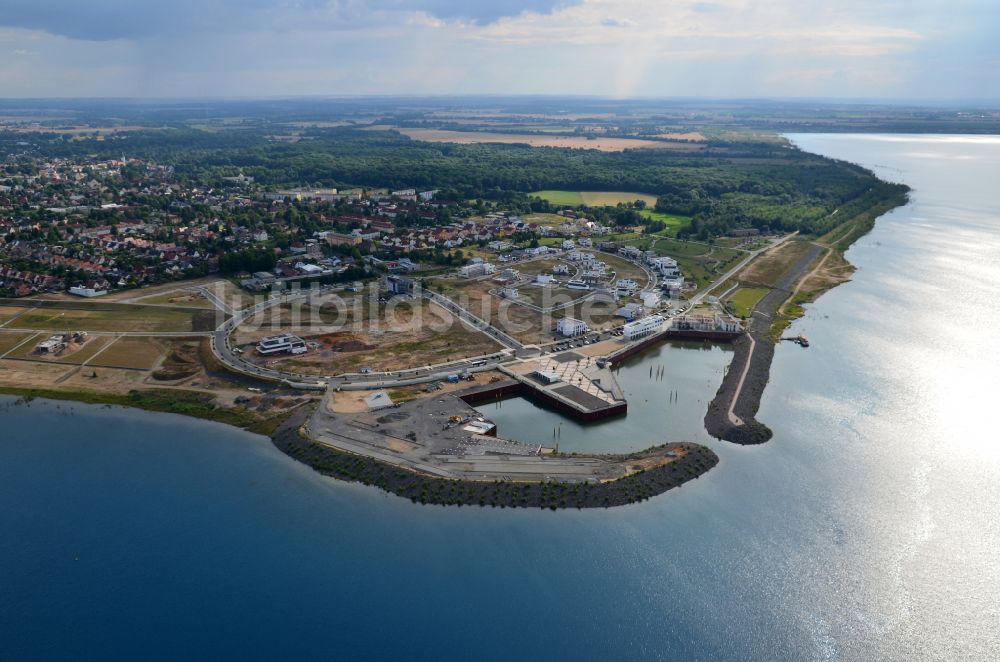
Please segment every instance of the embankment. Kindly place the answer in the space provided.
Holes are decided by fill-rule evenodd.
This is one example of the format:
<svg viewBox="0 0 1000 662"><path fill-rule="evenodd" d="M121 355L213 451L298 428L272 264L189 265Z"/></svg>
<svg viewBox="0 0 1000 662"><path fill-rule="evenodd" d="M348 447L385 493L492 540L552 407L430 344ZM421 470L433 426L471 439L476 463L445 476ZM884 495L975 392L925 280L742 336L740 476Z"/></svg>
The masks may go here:
<svg viewBox="0 0 1000 662"><path fill-rule="evenodd" d="M418 503L434 505L546 508L554 510L564 508L606 508L639 502L668 491L702 475L718 463L719 458L711 449L695 444L683 443L669 444L626 456L599 456L610 462L620 462L628 466L651 466L613 481L594 483L483 481L440 478L419 473L365 456L344 452L316 442L302 435L299 429L307 417L306 407L294 414L272 434L272 441L278 449L322 474L343 480L371 485ZM670 457L669 452L681 455L662 465L658 461Z"/></svg>
<svg viewBox="0 0 1000 662"><path fill-rule="evenodd" d="M734 343L735 355L716 395L710 404L704 420L707 431L715 437L739 444L757 444L767 442L773 434L767 426L756 420L761 398L769 380L770 367L774 356L776 338L783 326L774 324L777 320L786 325L794 316L780 316L779 312L784 303L794 292L798 283L808 275L811 265L825 251L831 251L841 255L858 239L871 230L876 218L907 202L908 187L893 184L886 196L873 202L867 198L857 203L861 210L848 220L830 231L779 278L774 287L757 305L748 322L748 334ZM809 300L813 300L826 290L839 283L834 282L826 288L811 292ZM739 422L732 421L730 411L738 418Z"/></svg>
<svg viewBox="0 0 1000 662"><path fill-rule="evenodd" d="M757 444L767 442L772 436L771 430L755 418L765 388L767 384L775 347L770 331L774 316L793 289L796 282L807 273L811 264L825 249L814 244L811 249L781 276L775 286L757 305L748 322L748 333L734 343L734 357L715 397L710 404L704 420L707 431L714 437L740 444ZM729 416L731 405L734 414L743 422L736 425Z"/></svg>

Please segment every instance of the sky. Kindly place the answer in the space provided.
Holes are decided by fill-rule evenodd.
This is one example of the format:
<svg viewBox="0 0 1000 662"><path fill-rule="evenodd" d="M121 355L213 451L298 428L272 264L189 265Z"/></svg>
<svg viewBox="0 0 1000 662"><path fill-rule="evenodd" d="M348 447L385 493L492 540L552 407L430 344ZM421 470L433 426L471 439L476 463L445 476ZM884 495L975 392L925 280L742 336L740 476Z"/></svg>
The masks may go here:
<svg viewBox="0 0 1000 662"><path fill-rule="evenodd" d="M500 94L592 95L616 98L661 97L796 97L930 100L1000 99L1000 0L104 0L0 0L0 97L278 97L283 96Z"/></svg>

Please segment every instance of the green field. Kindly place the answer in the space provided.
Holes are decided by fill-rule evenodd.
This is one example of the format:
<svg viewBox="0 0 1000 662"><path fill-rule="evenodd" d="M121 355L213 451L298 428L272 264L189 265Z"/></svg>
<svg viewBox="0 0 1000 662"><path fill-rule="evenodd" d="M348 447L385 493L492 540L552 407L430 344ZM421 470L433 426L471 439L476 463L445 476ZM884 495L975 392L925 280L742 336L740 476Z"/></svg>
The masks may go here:
<svg viewBox="0 0 1000 662"><path fill-rule="evenodd" d="M163 348L152 338L124 337L118 339L114 344L106 349L96 360L94 365L147 370L154 366L163 352Z"/></svg>
<svg viewBox="0 0 1000 662"><path fill-rule="evenodd" d="M28 333L0 333L0 356L2 356L16 347L28 338L30 338L38 334Z"/></svg>
<svg viewBox="0 0 1000 662"><path fill-rule="evenodd" d="M665 255L676 258L682 256L701 256L711 254L713 250L727 255L735 253L734 249L730 249L721 247L715 248L711 245L704 243L691 242L667 238L657 239L653 248L658 254Z"/></svg>
<svg viewBox="0 0 1000 662"><path fill-rule="evenodd" d="M770 290L766 288L741 287L734 292L727 300L736 316L743 318L748 317L756 305Z"/></svg>
<svg viewBox="0 0 1000 662"><path fill-rule="evenodd" d="M544 199L553 204L575 206L616 206L620 203L629 203L642 200L649 206L656 205L656 196L641 193L627 192L581 191L547 190L532 192L529 195Z"/></svg>
<svg viewBox="0 0 1000 662"><path fill-rule="evenodd" d="M644 209L639 211L640 215L648 219L656 221L661 221L666 225L665 229L656 234L663 236L674 236L680 228L689 223L691 219L689 217L663 213L650 210L651 209Z"/></svg>
<svg viewBox="0 0 1000 662"><path fill-rule="evenodd" d="M50 307L40 308L27 312L11 322L8 328L65 331L85 330L90 331L144 331L148 332L163 331L193 331L193 311L189 309L120 304L114 307L96 306L89 308L77 304L75 308Z"/></svg>

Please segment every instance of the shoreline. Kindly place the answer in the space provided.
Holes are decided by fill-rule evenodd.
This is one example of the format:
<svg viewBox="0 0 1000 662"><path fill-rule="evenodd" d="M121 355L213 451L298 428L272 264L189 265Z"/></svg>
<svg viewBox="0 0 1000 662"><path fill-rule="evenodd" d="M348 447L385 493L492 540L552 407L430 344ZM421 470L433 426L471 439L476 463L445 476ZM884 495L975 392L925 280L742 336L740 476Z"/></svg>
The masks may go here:
<svg viewBox="0 0 1000 662"><path fill-rule="evenodd" d="M303 463L322 475L347 482L358 482L424 505L559 509L608 508L642 502L698 478L718 464L719 456L706 446L687 442L672 442L627 455L599 454L577 455L637 466L644 462L663 460L679 449L682 455L647 469L640 469L616 479L597 483L550 481L494 481L436 477L363 455L336 449L304 436L300 429L313 412L306 403L263 420L243 424L234 417L243 415L237 411L217 408L200 411L180 411L185 400L172 400L173 406L152 400L92 392L0 387L0 394L30 400L37 398L93 405L118 406L158 413L177 414L225 424L255 434L266 436L277 449L291 459Z"/></svg>
<svg viewBox="0 0 1000 662"><path fill-rule="evenodd" d="M627 455L592 454L574 456L596 458L608 461L633 464L661 459L680 449L682 456L651 468L639 470L617 479L593 483L589 482L482 480L438 477L385 462L369 456L344 451L316 441L302 434L301 427L309 416L305 408L299 408L270 437L273 444L287 456L309 466L320 474L349 482L359 482L423 505L558 509L608 508L627 505L647 500L698 478L718 464L719 456L706 446L685 442L670 443Z"/></svg>
<svg viewBox="0 0 1000 662"><path fill-rule="evenodd" d="M134 390L127 394L108 393L96 391L25 388L0 386L0 394L20 398L28 402L34 399L75 402L90 405L117 406L157 413L175 414L203 420L221 423L256 434L269 435L293 413L302 407L302 402L288 410L262 418L253 418L249 411L236 408L222 408L211 403L210 398L196 392L161 389Z"/></svg>
<svg viewBox="0 0 1000 662"><path fill-rule="evenodd" d="M629 455L589 454L575 456L609 464L619 472L616 477L587 482L553 480L549 477L516 481L437 476L393 461L338 448L304 435L301 430L310 408L301 406L315 398L302 398L287 408L265 417L242 407L218 406L210 394L191 391L160 389L136 389L127 393L0 386L0 394L121 406L211 420L269 437L274 445L286 455L329 477L374 486L417 503L440 505L472 505L500 507L581 508L610 507L639 502L668 491L704 474L719 463L719 456L706 446L684 442L669 443ZM802 286L828 257L837 256L850 267L843 255L852 243L870 231L878 217L907 202L906 187L872 202L812 243L811 249L788 268L760 301L747 321L747 332L733 341L734 357L704 417L704 428L715 438L742 445L763 444L773 436L772 430L755 418L770 375L770 368L780 333L790 321L804 314L800 304L812 301L845 280L827 282L813 291L802 291Z"/></svg>
<svg viewBox="0 0 1000 662"><path fill-rule="evenodd" d="M770 378L770 370L780 333L793 321L804 314L801 304L812 303L826 292L848 280L833 283L814 291L800 292L801 287L811 274L810 267L817 261L836 254L851 267L844 255L853 243L871 231L877 218L908 202L908 188L895 195L879 200L827 233L824 237L839 236L828 244L818 244L783 274L773 288L757 304L748 320L747 334L733 343L735 354L719 388L704 417L705 429L715 438L741 445L756 445L769 441L774 434L769 427L756 419L762 396ZM730 410L741 421L737 424L730 417ZM740 386L744 371L746 375Z"/></svg>

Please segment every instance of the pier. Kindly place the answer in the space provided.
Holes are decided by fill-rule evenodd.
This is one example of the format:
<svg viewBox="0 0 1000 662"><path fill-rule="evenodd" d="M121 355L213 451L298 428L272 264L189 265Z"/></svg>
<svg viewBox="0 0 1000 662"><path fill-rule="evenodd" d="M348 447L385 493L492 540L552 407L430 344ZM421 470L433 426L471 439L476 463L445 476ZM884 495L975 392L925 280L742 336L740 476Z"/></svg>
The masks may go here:
<svg viewBox="0 0 1000 662"><path fill-rule="evenodd" d="M602 360L568 351L558 354L524 361L514 366L501 366L499 370L510 379L477 387L464 392L460 396L466 403L476 404L509 397L524 397L539 405L555 410L577 420L586 422L598 420L627 413L627 404L624 395L609 366Z"/></svg>

